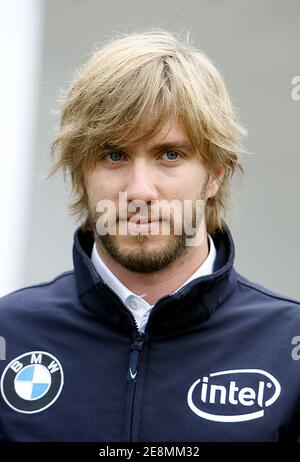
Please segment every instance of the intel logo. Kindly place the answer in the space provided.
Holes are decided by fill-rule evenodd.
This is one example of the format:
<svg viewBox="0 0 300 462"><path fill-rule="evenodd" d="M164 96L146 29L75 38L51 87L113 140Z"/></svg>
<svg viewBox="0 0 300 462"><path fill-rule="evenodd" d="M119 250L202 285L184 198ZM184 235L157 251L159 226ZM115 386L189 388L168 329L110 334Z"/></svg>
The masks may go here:
<svg viewBox="0 0 300 462"><path fill-rule="evenodd" d="M278 381L269 373L259 369L238 369L212 373L208 376L196 380L189 389L187 397L187 401L188 405L193 412L204 419L220 422L241 422L256 419L264 416L265 408L273 404L277 399L281 391L281 387Z"/></svg>

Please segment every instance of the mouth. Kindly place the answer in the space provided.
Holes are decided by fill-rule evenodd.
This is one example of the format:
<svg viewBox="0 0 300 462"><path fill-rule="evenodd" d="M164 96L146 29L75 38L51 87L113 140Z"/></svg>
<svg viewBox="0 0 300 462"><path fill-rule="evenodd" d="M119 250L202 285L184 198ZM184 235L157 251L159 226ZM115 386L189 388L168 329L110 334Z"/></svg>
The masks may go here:
<svg viewBox="0 0 300 462"><path fill-rule="evenodd" d="M137 217L136 216L134 220L131 220L132 217L125 220L120 220L120 224L121 226L126 228L129 234L135 234L139 233L148 234L159 234L160 222L161 224L162 220L149 220L148 217Z"/></svg>

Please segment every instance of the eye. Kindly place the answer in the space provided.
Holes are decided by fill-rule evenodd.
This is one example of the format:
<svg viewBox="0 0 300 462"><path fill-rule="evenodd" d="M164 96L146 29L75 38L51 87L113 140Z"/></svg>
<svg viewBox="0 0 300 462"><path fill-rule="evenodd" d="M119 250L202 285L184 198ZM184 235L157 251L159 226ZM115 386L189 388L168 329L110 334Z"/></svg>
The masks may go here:
<svg viewBox="0 0 300 462"><path fill-rule="evenodd" d="M122 152L118 151L113 151L106 154L105 158L113 163L122 160L122 156L123 156Z"/></svg>
<svg viewBox="0 0 300 462"><path fill-rule="evenodd" d="M166 151L161 155L166 157L163 159L170 161L174 161L172 162L179 160L179 158L180 154L174 151L173 151L169 150L171 151Z"/></svg>

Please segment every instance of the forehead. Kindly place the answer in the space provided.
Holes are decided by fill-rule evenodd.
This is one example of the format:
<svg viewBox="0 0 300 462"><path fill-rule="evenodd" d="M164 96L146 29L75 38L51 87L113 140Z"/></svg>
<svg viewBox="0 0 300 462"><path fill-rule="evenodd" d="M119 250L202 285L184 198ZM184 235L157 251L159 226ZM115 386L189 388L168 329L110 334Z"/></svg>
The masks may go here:
<svg viewBox="0 0 300 462"><path fill-rule="evenodd" d="M140 130L141 135L137 141L130 143L124 139L124 143L105 143L105 146L110 147L123 147L129 149L135 149L143 146L143 148L150 151L160 147L174 147L192 149L192 144L182 121L179 118L166 121L149 135L146 127Z"/></svg>
<svg viewBox="0 0 300 462"><path fill-rule="evenodd" d="M184 143L189 144L189 139L185 128L183 123L179 119L175 119L169 121L159 128L158 130L152 137L145 140L143 144L147 144L151 149L151 147L161 143L171 143L180 142Z"/></svg>

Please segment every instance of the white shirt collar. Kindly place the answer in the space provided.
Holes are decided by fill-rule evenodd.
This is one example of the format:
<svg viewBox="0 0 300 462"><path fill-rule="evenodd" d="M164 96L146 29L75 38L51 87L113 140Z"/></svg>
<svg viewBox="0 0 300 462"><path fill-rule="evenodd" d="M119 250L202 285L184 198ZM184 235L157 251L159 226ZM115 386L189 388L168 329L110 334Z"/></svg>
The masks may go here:
<svg viewBox="0 0 300 462"><path fill-rule="evenodd" d="M94 266L97 271L106 284L113 290L132 313L137 323L139 330L144 331L151 309L155 305L150 305L147 301L143 299L142 294L136 294L126 287L107 266L102 259L97 250L95 242L94 244L91 259ZM216 249L213 241L210 235L208 235L209 245L209 253L206 259L200 267L178 288L172 293L174 293L181 289L185 285L191 281L201 276L204 276L212 273L216 255Z"/></svg>

